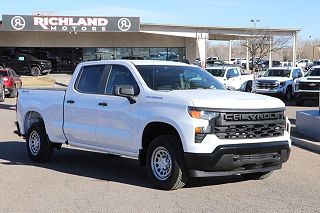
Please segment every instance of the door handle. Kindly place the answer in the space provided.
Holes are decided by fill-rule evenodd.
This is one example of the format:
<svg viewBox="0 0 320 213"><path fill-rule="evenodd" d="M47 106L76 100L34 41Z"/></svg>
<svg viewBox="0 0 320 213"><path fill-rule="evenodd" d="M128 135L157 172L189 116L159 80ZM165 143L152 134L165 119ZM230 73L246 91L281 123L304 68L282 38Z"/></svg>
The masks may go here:
<svg viewBox="0 0 320 213"><path fill-rule="evenodd" d="M76 103L75 102L74 100L67 100L67 103L72 104Z"/></svg>
<svg viewBox="0 0 320 213"><path fill-rule="evenodd" d="M97 104L100 106L108 106L108 104L104 102L101 102Z"/></svg>

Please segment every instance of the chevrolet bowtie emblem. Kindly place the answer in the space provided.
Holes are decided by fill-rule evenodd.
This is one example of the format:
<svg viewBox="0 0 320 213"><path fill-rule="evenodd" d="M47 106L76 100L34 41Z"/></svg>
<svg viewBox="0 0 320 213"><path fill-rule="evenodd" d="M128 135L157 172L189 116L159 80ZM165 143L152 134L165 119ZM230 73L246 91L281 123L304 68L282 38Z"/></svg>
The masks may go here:
<svg viewBox="0 0 320 213"><path fill-rule="evenodd" d="M309 86L313 87L317 85L316 83L310 83Z"/></svg>

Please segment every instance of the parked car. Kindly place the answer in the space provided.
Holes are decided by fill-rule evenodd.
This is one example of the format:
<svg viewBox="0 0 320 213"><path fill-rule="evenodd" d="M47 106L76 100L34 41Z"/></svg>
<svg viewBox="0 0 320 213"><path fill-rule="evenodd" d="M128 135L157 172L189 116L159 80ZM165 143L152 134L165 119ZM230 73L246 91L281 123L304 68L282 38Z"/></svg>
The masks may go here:
<svg viewBox="0 0 320 213"><path fill-rule="evenodd" d="M223 84L228 88L233 88L236 90L242 91L251 92L254 78L255 77L251 74L247 74L243 72L240 71L243 70L238 67L230 66L232 67L209 67L205 69L209 72L209 73L215 77Z"/></svg>
<svg viewBox="0 0 320 213"><path fill-rule="evenodd" d="M0 102L4 102L5 98L5 89L4 82L1 76L0 78Z"/></svg>
<svg viewBox="0 0 320 213"><path fill-rule="evenodd" d="M15 71L9 68L5 68L0 70L0 77L2 77L4 83L5 89L5 95L9 96L10 97L16 97L18 89L22 87L22 82L19 76L20 75L17 75Z"/></svg>
<svg viewBox="0 0 320 213"><path fill-rule="evenodd" d="M315 61L308 63L305 69L307 72L311 67L316 66L320 66L320 61Z"/></svg>
<svg viewBox="0 0 320 213"><path fill-rule="evenodd" d="M291 142L290 135L290 122L284 115L285 104L277 98L226 90L219 81L207 72L196 66L176 62L143 60L139 61L107 60L86 62L78 65L66 90L30 89L20 89L17 101L17 134L25 138L27 151L32 161L45 162L50 160L54 148L60 149L62 144L65 144L136 159L142 166L146 165L146 170L152 183L158 188L166 190L182 188L190 177L202 177L236 175L249 179L264 179L271 175L272 171L280 168L289 158Z"/></svg>
<svg viewBox="0 0 320 213"><path fill-rule="evenodd" d="M269 67L269 60L262 60L258 62L257 67L258 65L258 70L260 70L264 71L268 69ZM272 60L272 67L279 67L281 66L281 62L276 60Z"/></svg>
<svg viewBox="0 0 320 213"><path fill-rule="evenodd" d="M0 68L10 68L14 70L19 74L30 74L33 76L38 76L42 74L46 74L50 72L52 68L51 62L46 60L42 60L38 59L31 55L27 54L21 54L17 56L15 56L9 55L5 60L2 56L2 58L0 61Z"/></svg>
<svg viewBox="0 0 320 213"><path fill-rule="evenodd" d="M229 64L225 62L220 60L206 60L206 67L222 66L225 66ZM233 64L232 66L234 66Z"/></svg>
<svg viewBox="0 0 320 213"><path fill-rule="evenodd" d="M278 95L283 99L288 101L292 99L294 92L293 85L295 80L302 77L303 75L302 69L299 67L291 67L285 68L281 67L277 67L275 68L271 68L267 70L264 74L255 81L253 88L253 92L261 94L269 94Z"/></svg>
<svg viewBox="0 0 320 213"><path fill-rule="evenodd" d="M298 61L297 66L302 68L305 69L310 62L311 64L311 60L307 59L302 59Z"/></svg>
<svg viewBox="0 0 320 213"><path fill-rule="evenodd" d="M320 66L315 66L311 68L308 71L303 78L297 79L294 83L295 99L296 105L300 106L304 105L305 100L306 101L319 101L320 83Z"/></svg>

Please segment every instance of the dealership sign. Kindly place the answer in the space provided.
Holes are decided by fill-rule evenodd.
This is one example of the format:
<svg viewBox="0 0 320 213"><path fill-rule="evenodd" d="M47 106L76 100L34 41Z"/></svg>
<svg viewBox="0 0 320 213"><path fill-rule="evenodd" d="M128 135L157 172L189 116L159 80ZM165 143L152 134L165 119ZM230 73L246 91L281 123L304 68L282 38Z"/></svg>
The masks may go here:
<svg viewBox="0 0 320 213"><path fill-rule="evenodd" d="M134 32L138 32L140 29L140 17L82 17L78 16L74 17L66 16L42 16L20 15L2 15L2 29L8 31L46 31L69 32Z"/></svg>

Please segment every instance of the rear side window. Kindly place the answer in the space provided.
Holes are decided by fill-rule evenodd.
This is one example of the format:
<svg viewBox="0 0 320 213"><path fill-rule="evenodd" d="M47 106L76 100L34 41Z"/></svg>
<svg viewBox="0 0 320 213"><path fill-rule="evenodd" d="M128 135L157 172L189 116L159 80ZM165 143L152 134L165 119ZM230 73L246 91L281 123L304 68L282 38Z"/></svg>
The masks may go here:
<svg viewBox="0 0 320 213"><path fill-rule="evenodd" d="M83 93L101 94L104 92L104 88L105 82L104 84L105 78L105 65L95 65L91 66L86 66L81 69L79 77L80 76L77 81L75 89L80 92Z"/></svg>

